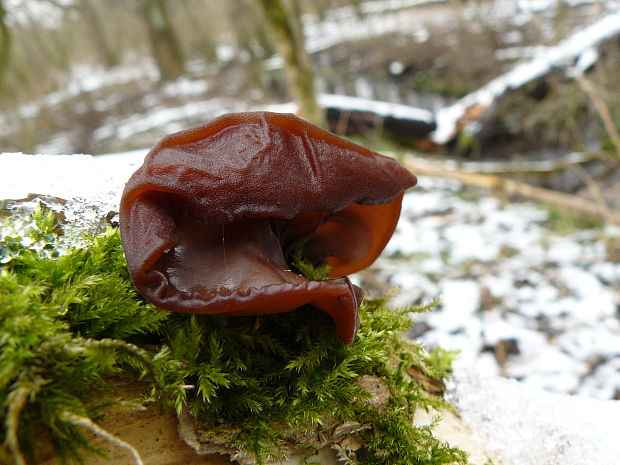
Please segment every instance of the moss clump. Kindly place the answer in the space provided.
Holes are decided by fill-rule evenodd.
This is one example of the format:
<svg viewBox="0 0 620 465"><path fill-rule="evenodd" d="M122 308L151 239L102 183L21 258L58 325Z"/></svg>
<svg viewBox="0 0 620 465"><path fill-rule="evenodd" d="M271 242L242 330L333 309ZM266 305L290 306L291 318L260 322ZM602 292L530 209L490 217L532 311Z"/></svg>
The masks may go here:
<svg viewBox="0 0 620 465"><path fill-rule="evenodd" d="M93 403L93 394L114 390L119 380L141 378L153 388L150 402L157 402L161 408L192 412L202 428L230 431L230 444L254 454L259 463L284 453L284 443L291 440L287 431L313 432L325 425L351 421L361 425L365 445L357 463L374 464L426 464L465 463L465 453L439 443L428 426L415 428L411 422L416 409L445 406L441 399L429 396L406 373L412 365L431 379L442 379L449 371L451 355L440 351L428 352L416 342L403 339L400 334L411 326L410 311L426 311L428 307L393 311L381 300L365 300L360 308L361 329L353 345L345 346L337 339L330 317L308 306L282 315L231 318L163 312L146 303L136 292L128 276L117 229L90 240L88 247L61 252L59 227L52 213L37 211L19 237L14 229L4 227L0 236L0 253L5 258L0 268L0 462L17 464L36 463L36 450L41 433L50 440L60 458L82 460L86 451L98 452L82 434L106 409ZM386 406L374 407L357 381L364 375L379 378L390 390Z"/></svg>

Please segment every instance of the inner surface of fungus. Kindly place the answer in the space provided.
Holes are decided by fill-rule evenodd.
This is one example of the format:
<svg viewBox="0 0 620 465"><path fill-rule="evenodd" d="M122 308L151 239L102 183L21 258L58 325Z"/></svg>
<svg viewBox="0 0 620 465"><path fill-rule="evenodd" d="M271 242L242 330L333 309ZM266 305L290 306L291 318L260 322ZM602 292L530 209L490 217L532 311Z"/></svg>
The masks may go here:
<svg viewBox="0 0 620 465"><path fill-rule="evenodd" d="M142 167L137 170L127 184L121 202L121 235L132 279L144 297L161 308L182 312L235 315L249 315L285 312L307 304L327 312L334 319L340 338L347 344L352 343L358 323L357 311L363 292L344 275L366 268L375 260L391 236L398 220L403 191L415 183L415 177L392 160L331 134L292 115L258 112L225 115L205 125L166 137L149 152ZM287 261L293 250L303 244L305 256L314 264L329 263L331 279L323 281L310 280L294 272Z"/></svg>

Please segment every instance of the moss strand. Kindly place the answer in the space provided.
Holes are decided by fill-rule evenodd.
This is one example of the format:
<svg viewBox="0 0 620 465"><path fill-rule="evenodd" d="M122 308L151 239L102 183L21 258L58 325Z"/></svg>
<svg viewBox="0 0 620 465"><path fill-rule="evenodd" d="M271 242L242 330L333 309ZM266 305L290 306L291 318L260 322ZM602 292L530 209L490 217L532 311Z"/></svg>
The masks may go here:
<svg viewBox="0 0 620 465"><path fill-rule="evenodd" d="M130 452L137 465L144 465L142 458L140 454L135 447L106 430L95 423L90 418L79 416L69 412L64 412L61 416L62 419L70 423L83 428L98 436L99 436L120 447Z"/></svg>

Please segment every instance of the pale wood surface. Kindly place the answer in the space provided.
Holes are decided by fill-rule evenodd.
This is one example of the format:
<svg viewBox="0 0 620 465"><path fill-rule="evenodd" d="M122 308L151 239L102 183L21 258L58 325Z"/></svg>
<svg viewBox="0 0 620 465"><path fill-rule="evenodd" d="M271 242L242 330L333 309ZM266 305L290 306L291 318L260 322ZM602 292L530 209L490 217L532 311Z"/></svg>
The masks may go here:
<svg viewBox="0 0 620 465"><path fill-rule="evenodd" d="M227 456L215 455L197 455L193 449L180 439L177 419L173 411L163 415L155 405L140 406L133 404L122 403L147 396L148 388L146 384L135 382L122 385L114 394L107 393L102 400L111 399L119 402L106 410L105 417L100 425L103 429L136 449L145 465L232 465ZM113 443L109 440L91 434L94 443L107 451L107 458L92 454L87 456L86 461L87 465L136 465L137 462L129 450ZM41 465L59 465L59 461L55 459L50 449L39 456Z"/></svg>
<svg viewBox="0 0 620 465"><path fill-rule="evenodd" d="M140 406L123 404L122 402L146 396L146 384L134 383L126 384L113 394L106 394L105 399L112 398L120 402L107 409L104 421L99 425L107 432L127 443L137 450L144 465L239 465L236 461L231 462L227 455L200 455L179 436L179 420L173 412L162 414L154 405ZM435 432L439 439L468 452L471 465L486 465L491 460L496 465L503 465L496 456L487 452L475 439L474 434L464 426L460 418L450 411L444 411L440 413L442 420L436 425ZM103 448L108 456L89 455L84 462L89 465L137 465L137 461L129 450L113 443L107 439L91 435L95 444ZM326 445L310 460L325 465L336 465L337 459L334 449ZM372 383L372 377L364 377L360 380L364 389L375 394L378 403L386 401L387 392ZM40 465L60 465L59 461L53 457L52 451L48 449L38 456ZM416 413L415 424L422 425L430 423L438 412L425 413L421 411ZM303 454L296 454L287 460L273 465L300 465L305 462Z"/></svg>
<svg viewBox="0 0 620 465"><path fill-rule="evenodd" d="M215 455L199 455L179 437L177 418L172 414L162 415L153 407L139 410L115 407L107 415L102 425L108 431L137 449L145 465L236 465L225 456ZM437 437L470 453L470 464L475 465L486 465L491 457L494 464L501 465L502 461L482 449L475 441L472 434L452 412L441 412L442 420L437 426L436 431ZM108 454L108 458L92 455L88 456L86 461L87 465L136 465L136 461L128 450L112 444L101 438L95 438L94 442L104 448ZM335 465L335 454L326 447L314 459L325 465ZM59 461L53 458L49 450L41 459L41 465L59 465ZM421 413L416 415L416 423L421 424L430 423L434 414ZM292 457L281 465L297 465L302 463L301 457Z"/></svg>
<svg viewBox="0 0 620 465"><path fill-rule="evenodd" d="M153 407L139 410L115 408L108 413L102 425L106 430L130 444L137 449L145 465L230 465L231 463L226 457L214 455L206 456L198 456L193 449L183 442L178 435L178 423L176 417L172 414L162 415ZM128 450L113 444L101 438L95 438L94 442L104 448L108 454L108 458L93 455L89 456L86 462L90 465L135 465L136 461ZM60 463L48 453L47 458L43 460L42 465L56 465Z"/></svg>

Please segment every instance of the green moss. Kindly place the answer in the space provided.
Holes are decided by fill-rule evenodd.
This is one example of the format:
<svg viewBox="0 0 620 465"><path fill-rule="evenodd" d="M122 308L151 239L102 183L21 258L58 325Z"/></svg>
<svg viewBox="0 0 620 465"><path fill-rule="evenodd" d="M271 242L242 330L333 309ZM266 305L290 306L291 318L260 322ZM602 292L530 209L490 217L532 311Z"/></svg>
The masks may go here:
<svg viewBox="0 0 620 465"><path fill-rule="evenodd" d="M98 452L84 436L84 425L100 417L105 408L92 402L95 394L115 390L118 380L141 379L152 387L152 399L163 409L192 412L204 428L229 432L229 442L254 454L260 462L283 454L283 447L292 430L314 432L325 425L351 421L363 425L364 450L358 464L425 464L466 463L465 453L438 442L429 426L413 427L413 415L418 408L445 407L443 400L426 394L406 373L412 365L430 379L441 380L449 373L452 354L441 351L427 352L422 346L401 336L411 325L410 312L430 310L430 306L394 311L381 300L365 300L360 307L361 328L352 346L345 346L338 340L330 317L308 306L286 314L232 318L164 312L143 301L129 279L117 230L111 229L99 237L89 239L87 248L63 250L61 231L52 213L38 212L24 223L3 225L0 236L0 326L0 461L12 464L34 463L40 437L47 437L62 460L84 460L85 453ZM379 378L390 388L386 407L372 407L365 392L356 381L364 374ZM310 266L297 254L298 268Z"/></svg>
<svg viewBox="0 0 620 465"><path fill-rule="evenodd" d="M568 234L585 229L601 229L603 225L603 220L599 217L583 214L571 209L561 208L554 204L544 204L543 208L547 211L548 215L546 222L548 228L554 232L560 234Z"/></svg>
<svg viewBox="0 0 620 465"><path fill-rule="evenodd" d="M310 279L317 280L328 280L331 269L330 265L322 264L314 265L304 256L303 251L305 246L305 242L294 249L291 255L290 259L295 271Z"/></svg>

